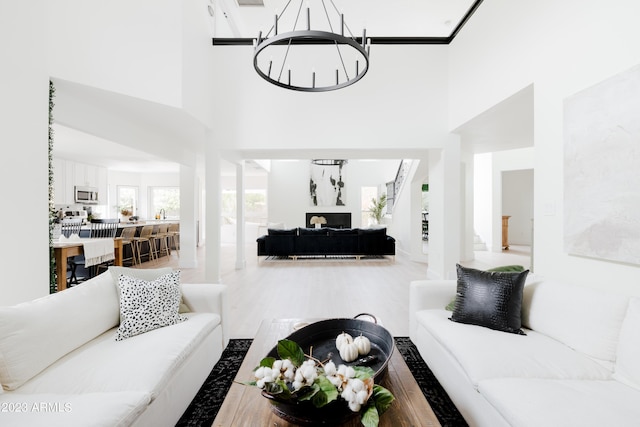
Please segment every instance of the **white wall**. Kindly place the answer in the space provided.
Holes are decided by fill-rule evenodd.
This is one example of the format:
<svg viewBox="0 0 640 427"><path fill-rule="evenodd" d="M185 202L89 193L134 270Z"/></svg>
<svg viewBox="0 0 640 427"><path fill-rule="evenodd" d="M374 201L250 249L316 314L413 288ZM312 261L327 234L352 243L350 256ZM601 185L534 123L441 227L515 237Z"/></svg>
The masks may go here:
<svg viewBox="0 0 640 427"><path fill-rule="evenodd" d="M45 5L49 16L47 36L50 72L52 76L107 90L169 105L180 106L182 97L182 2L167 0L138 0L134 2L123 0L100 1L92 0L48 0Z"/></svg>
<svg viewBox="0 0 640 427"><path fill-rule="evenodd" d="M360 188L365 186L376 187L394 179L400 160L368 161L349 160L344 169L345 193L345 206L328 207L312 206L309 194L310 160L297 160L291 161L273 160L269 177L268 196L268 202L269 222L284 222L287 228L291 228L304 226L306 212L352 212L352 227L361 227L361 215Z"/></svg>
<svg viewBox="0 0 640 427"><path fill-rule="evenodd" d="M0 181L3 207L0 211L0 222L4 225L3 236L5 242L10 242L10 249L6 247L0 262L3 278L0 282L0 306L9 305L49 294L49 256L47 131L48 115L48 78L45 56L45 1L36 0L31 2L11 1L0 2L0 53L3 65L0 69L0 123L3 142L2 166L0 170Z"/></svg>
<svg viewBox="0 0 640 427"><path fill-rule="evenodd" d="M502 172L502 214L510 216L508 224L508 243L511 245L531 245L532 241L532 224L534 208L533 203L533 184L534 176L533 169L525 169L527 170L509 171Z"/></svg>
<svg viewBox="0 0 640 427"><path fill-rule="evenodd" d="M491 153L482 153L474 156L474 212L473 216L474 220L474 231L485 244L487 248L492 248L493 244L493 225L492 221L493 213L493 208L492 203L494 196L493 191L494 187L493 182L493 157ZM498 241L496 245L501 244Z"/></svg>
<svg viewBox="0 0 640 427"><path fill-rule="evenodd" d="M640 12L640 3L629 0L562 1L544 0L533 2L496 0L483 3L450 47L450 126L454 128L530 84L534 84L534 120L535 161L534 196L535 212L534 255L536 274L640 296L639 267L567 255L563 249L563 133L562 110L563 100L572 94L640 63L640 28L636 22Z"/></svg>
<svg viewBox="0 0 640 427"><path fill-rule="evenodd" d="M215 112L216 144L223 148L272 152L282 149L318 151L355 149L362 150L362 158L367 158L367 151L378 149L390 150L417 149L423 150L429 147L442 147L447 133L447 90L446 86L447 46L392 46L376 45L371 48L372 65L366 76L356 84L341 90L321 93L305 93L286 90L270 84L260 78L251 65L252 47L214 47L213 52L216 63L225 64L214 68L215 89L211 96L225 101L217 103ZM283 158L274 153L261 158Z"/></svg>

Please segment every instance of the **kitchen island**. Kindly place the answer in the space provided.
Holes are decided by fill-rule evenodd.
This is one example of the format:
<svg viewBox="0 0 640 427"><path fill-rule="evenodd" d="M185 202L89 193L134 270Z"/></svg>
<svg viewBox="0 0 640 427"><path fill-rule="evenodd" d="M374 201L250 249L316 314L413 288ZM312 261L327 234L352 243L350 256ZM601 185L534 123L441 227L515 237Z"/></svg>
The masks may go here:
<svg viewBox="0 0 640 427"><path fill-rule="evenodd" d="M141 230L145 226L153 226L153 234L156 234L160 225L167 224L179 224L179 220L143 220L139 221L121 221L118 226L116 237L120 237L125 228L136 227L135 237L140 237ZM142 242L140 249L139 259L144 260L150 260L150 248L148 242ZM122 260L129 260L129 265L131 265L133 259L130 245L125 245L122 250ZM90 224L81 226L80 237L90 237ZM175 244L174 244L174 239L171 240L171 245L168 250L175 250L177 245L179 249L179 233L175 238Z"/></svg>

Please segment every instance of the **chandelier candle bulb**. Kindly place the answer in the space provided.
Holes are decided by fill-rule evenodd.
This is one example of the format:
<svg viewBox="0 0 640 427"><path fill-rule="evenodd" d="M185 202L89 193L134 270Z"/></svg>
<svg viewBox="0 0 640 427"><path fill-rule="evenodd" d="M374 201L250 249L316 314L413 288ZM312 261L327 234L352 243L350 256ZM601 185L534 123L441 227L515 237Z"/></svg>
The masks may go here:
<svg viewBox="0 0 640 427"><path fill-rule="evenodd" d="M319 9L314 17L322 21L325 16L329 28L325 29L321 23L318 29L313 29L311 23L311 7L308 2L303 10L304 0L299 0L299 6L288 8L289 2L281 15L276 11L272 27L265 34L264 29L254 41L253 65L257 73L268 82L283 88L297 91L318 92L340 89L359 81L367 73L369 66L369 47L367 46L366 29L362 32L362 40L358 41L356 36L351 35L351 30L347 25L345 16L333 5L335 12L328 10L322 1L320 6L324 8L324 15ZM327 76L317 81L314 68L310 81L300 75L296 84L287 83L282 77L284 71L292 62L301 64L322 56L321 76ZM350 73L345 67L345 54L350 55L351 60L365 61L362 67L357 63L355 76L350 79ZM261 60L261 55L270 56L267 51L275 53L279 59L275 59L275 64L271 61ZM284 17L285 26L293 23L292 28L280 32L279 21ZM330 69L337 69L335 83L330 76ZM341 66L346 78L341 79L339 70ZM328 51L323 45L330 45L334 48ZM286 10L291 12L287 17L283 16ZM274 64L279 70L274 71ZM306 25L303 23L306 15ZM324 55L325 51L331 55ZM340 29L336 28L339 23Z"/></svg>

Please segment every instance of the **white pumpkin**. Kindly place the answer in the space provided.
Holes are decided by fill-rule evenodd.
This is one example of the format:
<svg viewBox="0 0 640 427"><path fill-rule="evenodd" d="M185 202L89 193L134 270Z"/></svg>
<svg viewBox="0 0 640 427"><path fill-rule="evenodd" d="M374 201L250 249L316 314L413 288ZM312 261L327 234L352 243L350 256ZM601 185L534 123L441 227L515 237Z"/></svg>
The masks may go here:
<svg viewBox="0 0 640 427"><path fill-rule="evenodd" d="M336 341L336 348L340 351L343 344L346 343L353 343L353 339L352 336L347 333L343 332L337 336Z"/></svg>
<svg viewBox="0 0 640 427"><path fill-rule="evenodd" d="M342 360L346 362L350 362L355 361L358 357L359 353L358 352L358 348L354 342L348 342L350 343L344 342L339 350L340 356Z"/></svg>
<svg viewBox="0 0 640 427"><path fill-rule="evenodd" d="M367 355L371 350L371 345L370 340L366 337L362 335L360 335L354 339L354 343L356 346L358 350L359 355Z"/></svg>

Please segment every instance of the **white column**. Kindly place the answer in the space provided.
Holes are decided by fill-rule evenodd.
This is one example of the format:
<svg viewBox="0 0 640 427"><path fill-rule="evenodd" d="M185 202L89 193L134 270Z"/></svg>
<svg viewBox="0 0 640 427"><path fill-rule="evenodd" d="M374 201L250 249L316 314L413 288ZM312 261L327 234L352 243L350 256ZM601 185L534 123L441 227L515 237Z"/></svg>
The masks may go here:
<svg viewBox="0 0 640 427"><path fill-rule="evenodd" d="M205 281L212 283L221 283L220 267L221 259L221 241L220 237L221 223L221 183L220 164L221 158L220 151L215 147L213 134L209 131L205 143L205 221L206 225L205 230L205 242L206 246L205 257Z"/></svg>
<svg viewBox="0 0 640 427"><path fill-rule="evenodd" d="M462 203L461 210L461 260L468 261L475 259L474 248L474 238L475 234L474 223L474 157L473 153L467 150L463 150L461 154L462 159L461 166L461 178L462 194L461 199Z"/></svg>
<svg viewBox="0 0 640 427"><path fill-rule="evenodd" d="M236 236L236 269L239 270L246 268L245 249L245 187L244 183L245 161L241 159L236 166Z"/></svg>
<svg viewBox="0 0 640 427"><path fill-rule="evenodd" d="M197 225L198 217L197 202L198 198L196 173L194 168L189 166L181 165L180 168L180 250L179 267L184 268L197 268L198 266L196 249L197 245Z"/></svg>
<svg viewBox="0 0 640 427"><path fill-rule="evenodd" d="M441 150L431 150L429 158L430 225L429 244L429 258L428 277L436 279L452 279L456 277L455 265L460 259L461 237L461 200L460 145L459 138L452 136L447 141Z"/></svg>

